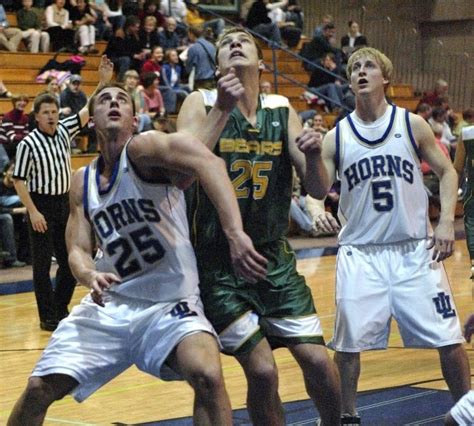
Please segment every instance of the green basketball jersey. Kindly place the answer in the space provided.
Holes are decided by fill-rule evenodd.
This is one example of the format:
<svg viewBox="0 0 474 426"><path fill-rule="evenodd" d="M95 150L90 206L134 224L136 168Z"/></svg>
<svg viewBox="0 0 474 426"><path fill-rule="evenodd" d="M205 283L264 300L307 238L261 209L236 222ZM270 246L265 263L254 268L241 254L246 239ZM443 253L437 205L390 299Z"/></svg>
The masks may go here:
<svg viewBox="0 0 474 426"><path fill-rule="evenodd" d="M468 188L467 186L466 196L470 196L471 193L474 192L474 125L469 126L465 127L461 130L462 139L462 143L464 144L466 154L465 163L465 168Z"/></svg>
<svg viewBox="0 0 474 426"><path fill-rule="evenodd" d="M285 234L287 229L292 190L292 170L288 148L288 127L289 105L287 98L276 95L259 96L257 115L257 124L254 128L241 113L237 107L233 110L214 150L215 154L224 160L238 200L245 231L257 246L273 242ZM188 194L188 209L190 209L190 222L192 229L192 237L198 256L204 254L214 247L224 247L227 243L218 218L217 212L203 190L199 185L195 185ZM211 109L216 99L217 91L201 90L207 111Z"/></svg>

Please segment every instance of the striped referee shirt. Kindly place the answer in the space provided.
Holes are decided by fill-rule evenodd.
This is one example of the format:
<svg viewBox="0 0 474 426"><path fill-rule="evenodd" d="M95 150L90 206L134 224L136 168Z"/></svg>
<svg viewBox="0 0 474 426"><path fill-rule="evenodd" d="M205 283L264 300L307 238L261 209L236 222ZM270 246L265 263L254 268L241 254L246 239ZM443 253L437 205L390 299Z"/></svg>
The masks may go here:
<svg viewBox="0 0 474 426"><path fill-rule="evenodd" d="M76 114L59 121L55 134L51 136L37 128L26 136L18 145L15 168L13 178L27 181L27 187L29 192L41 194L56 195L66 194L70 190L71 176L71 140L78 134L81 129L79 115Z"/></svg>

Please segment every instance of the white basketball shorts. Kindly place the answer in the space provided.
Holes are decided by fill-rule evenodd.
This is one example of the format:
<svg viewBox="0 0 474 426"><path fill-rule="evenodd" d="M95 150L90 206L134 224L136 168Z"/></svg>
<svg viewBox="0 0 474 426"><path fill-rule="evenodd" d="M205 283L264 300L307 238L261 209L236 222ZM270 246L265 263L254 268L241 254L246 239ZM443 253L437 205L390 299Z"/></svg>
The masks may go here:
<svg viewBox="0 0 474 426"><path fill-rule="evenodd" d="M474 425L474 390L471 390L459 400L456 404L450 411L451 415L458 425L463 426L470 426Z"/></svg>
<svg viewBox="0 0 474 426"><path fill-rule="evenodd" d="M373 349L383 349L387 347L392 316L397 321L403 342L406 347L435 348L464 342L456 308L443 264L431 260L432 250L426 250L427 240L417 240L386 245L354 246L340 246L337 257L336 288L336 316L334 337L328 346L340 352L357 352Z"/></svg>
<svg viewBox="0 0 474 426"><path fill-rule="evenodd" d="M80 384L71 392L76 401L81 402L94 392L133 364L143 371L166 380L179 380L180 376L164 363L172 351L185 337L198 332L206 332L216 336L214 329L204 315L199 297L194 297L171 303L153 303L130 298L115 294L108 293L105 297L105 307L97 306L88 295L82 301L80 305L76 306L68 317L61 321L31 375L42 376L53 374L66 374L77 380Z"/></svg>

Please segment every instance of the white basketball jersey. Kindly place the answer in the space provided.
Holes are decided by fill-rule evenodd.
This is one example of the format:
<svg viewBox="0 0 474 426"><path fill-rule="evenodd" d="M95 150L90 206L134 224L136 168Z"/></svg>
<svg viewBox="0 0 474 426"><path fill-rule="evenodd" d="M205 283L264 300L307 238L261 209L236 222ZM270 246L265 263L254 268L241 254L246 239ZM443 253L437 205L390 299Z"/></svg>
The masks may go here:
<svg viewBox="0 0 474 426"><path fill-rule="evenodd" d="M193 249L189 238L189 229L186 214L186 206L183 192L169 183L149 183L140 178L129 161L127 154L127 143L116 166L107 188L99 188L99 166L100 158L93 161L86 169L84 191L84 210L93 227L101 249L96 259L96 266L99 271L116 273L122 279L121 283L112 287L110 291L122 294L129 297L155 302L164 302L177 300L199 294L197 265Z"/></svg>
<svg viewBox="0 0 474 426"><path fill-rule="evenodd" d="M338 238L341 245L356 245L393 243L414 239L423 239L427 237L428 229L428 199L424 187L420 164L420 153L413 136L409 122L408 111L394 106L388 106L385 114L372 124L364 123L353 112L337 125L336 134L336 164L341 182L341 191L338 214L342 227Z"/></svg>

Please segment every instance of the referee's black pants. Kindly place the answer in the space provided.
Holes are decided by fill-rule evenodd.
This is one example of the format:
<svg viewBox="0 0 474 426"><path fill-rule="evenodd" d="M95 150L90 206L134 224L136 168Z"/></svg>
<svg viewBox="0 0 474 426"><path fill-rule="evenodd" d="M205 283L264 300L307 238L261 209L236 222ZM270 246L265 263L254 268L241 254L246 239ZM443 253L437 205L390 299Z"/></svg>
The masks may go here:
<svg viewBox="0 0 474 426"><path fill-rule="evenodd" d="M31 253L33 272L33 282L40 320L45 321L60 320L68 314L67 308L71 300L74 290L76 281L71 272L68 262L68 254L65 239L65 233L69 212L68 194L56 195L46 195L34 193L30 193L32 200L39 211L44 216L47 223L47 231L43 233L34 231L30 220L28 220L31 249ZM58 263L54 290L50 277L50 270L52 261L53 251Z"/></svg>

